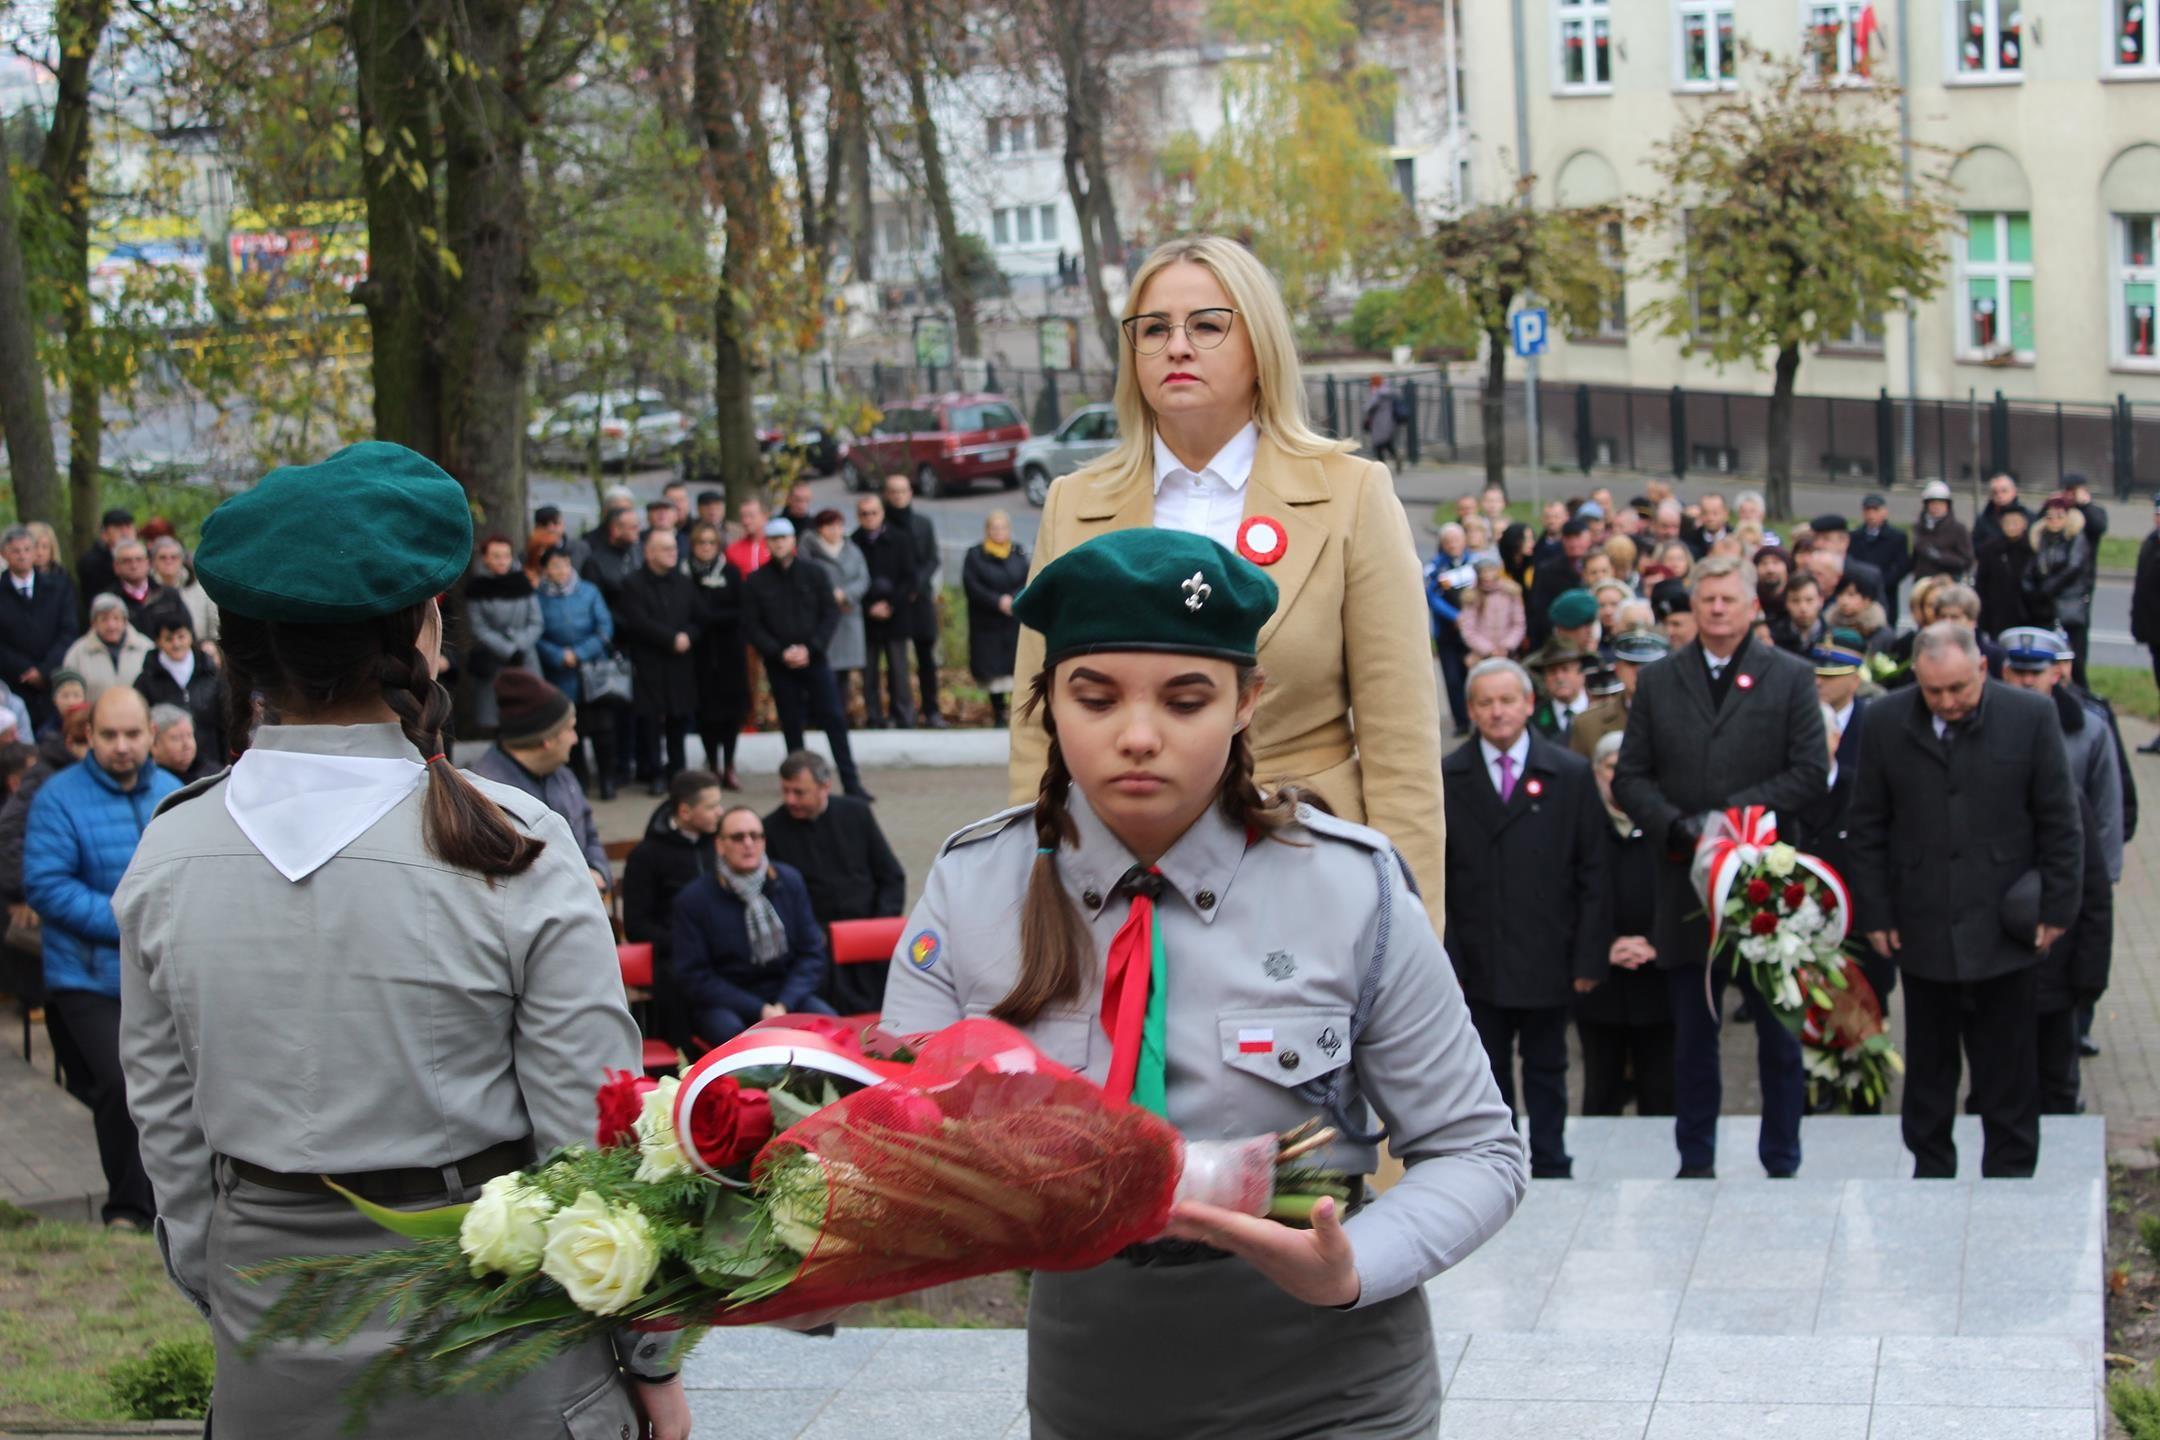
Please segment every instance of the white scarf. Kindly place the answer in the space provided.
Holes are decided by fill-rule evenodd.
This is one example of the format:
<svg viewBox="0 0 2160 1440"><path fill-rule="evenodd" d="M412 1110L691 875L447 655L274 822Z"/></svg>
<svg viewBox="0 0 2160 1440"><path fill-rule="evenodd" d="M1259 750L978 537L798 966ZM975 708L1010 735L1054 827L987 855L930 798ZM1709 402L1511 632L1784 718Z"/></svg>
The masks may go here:
<svg viewBox="0 0 2160 1440"><path fill-rule="evenodd" d="M224 788L225 807L245 836L288 881L298 882L329 861L426 781L426 765L410 760L249 748L232 766Z"/></svg>
<svg viewBox="0 0 2160 1440"><path fill-rule="evenodd" d="M196 667L196 657L192 649L180 662L175 662L160 648L158 652L159 663L184 692L190 683Z"/></svg>

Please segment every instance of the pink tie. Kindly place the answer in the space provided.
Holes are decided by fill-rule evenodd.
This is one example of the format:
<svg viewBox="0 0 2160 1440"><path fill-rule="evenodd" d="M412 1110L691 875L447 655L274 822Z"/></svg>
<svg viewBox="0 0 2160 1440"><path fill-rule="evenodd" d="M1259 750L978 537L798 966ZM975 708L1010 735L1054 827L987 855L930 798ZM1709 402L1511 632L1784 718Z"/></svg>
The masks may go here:
<svg viewBox="0 0 2160 1440"><path fill-rule="evenodd" d="M1501 775L1500 779L1499 794L1503 803L1507 803L1511 798L1515 783L1514 764L1511 755L1504 753L1499 759Z"/></svg>

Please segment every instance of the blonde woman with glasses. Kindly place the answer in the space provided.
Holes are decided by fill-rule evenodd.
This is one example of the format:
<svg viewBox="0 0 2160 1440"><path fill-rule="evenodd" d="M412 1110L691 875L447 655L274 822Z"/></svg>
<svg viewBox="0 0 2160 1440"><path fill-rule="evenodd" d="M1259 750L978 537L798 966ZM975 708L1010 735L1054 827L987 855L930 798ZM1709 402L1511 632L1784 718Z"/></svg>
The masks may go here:
<svg viewBox="0 0 2160 1440"><path fill-rule="evenodd" d="M1436 927L1441 924L1444 859L1437 690L1416 543L1387 469L1311 428L1289 315L1273 278L1246 248L1220 236L1193 236L1167 242L1140 268L1128 296L1115 398L1121 440L1109 454L1053 484L1042 514L1033 574L1089 538L1147 525L1206 535L1261 566L1280 591L1279 605L1259 636L1259 662L1269 679L1252 724L1256 778L1267 787L1293 780L1316 792L1339 815L1387 833L1414 874ZM1033 804L1047 754L1040 717L1014 720L1010 770L1013 801ZM1015 674L1034 675L1043 665L1043 637L1022 631Z"/></svg>

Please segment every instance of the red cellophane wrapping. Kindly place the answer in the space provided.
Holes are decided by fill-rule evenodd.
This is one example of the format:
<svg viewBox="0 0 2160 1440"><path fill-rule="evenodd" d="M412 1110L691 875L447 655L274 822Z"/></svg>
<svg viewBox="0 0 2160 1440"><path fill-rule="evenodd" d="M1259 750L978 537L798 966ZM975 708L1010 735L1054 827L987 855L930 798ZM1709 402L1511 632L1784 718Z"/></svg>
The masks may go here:
<svg viewBox="0 0 2160 1440"><path fill-rule="evenodd" d="M816 1159L826 1181L824 1224L797 1277L777 1295L711 1316L715 1324L749 1324L898 1295L962 1279L1015 1269L1078 1270L1101 1264L1129 1245L1159 1236L1167 1221L1181 1166L1181 1139L1167 1122L1144 1110L1112 1101L1098 1086L1047 1059L1018 1032L997 1021L964 1020L926 1040L906 1075L855 1092L773 1138L754 1162L760 1176L793 1150Z"/></svg>

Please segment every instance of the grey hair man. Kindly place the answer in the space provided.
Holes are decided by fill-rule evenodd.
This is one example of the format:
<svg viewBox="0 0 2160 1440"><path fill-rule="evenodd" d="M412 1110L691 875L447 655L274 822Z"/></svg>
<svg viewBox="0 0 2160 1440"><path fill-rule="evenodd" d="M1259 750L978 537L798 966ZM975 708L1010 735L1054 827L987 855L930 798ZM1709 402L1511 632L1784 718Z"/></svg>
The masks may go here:
<svg viewBox="0 0 2160 1440"><path fill-rule="evenodd" d="M906 875L867 801L833 792L833 771L825 757L806 749L789 753L780 767L782 803L764 817L768 856L801 872L818 923L898 916L905 913ZM876 1010L882 1007L887 966L883 963L835 964L827 973L826 996L842 1014Z"/></svg>

